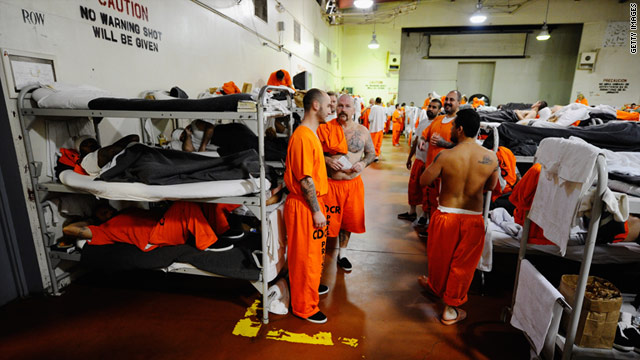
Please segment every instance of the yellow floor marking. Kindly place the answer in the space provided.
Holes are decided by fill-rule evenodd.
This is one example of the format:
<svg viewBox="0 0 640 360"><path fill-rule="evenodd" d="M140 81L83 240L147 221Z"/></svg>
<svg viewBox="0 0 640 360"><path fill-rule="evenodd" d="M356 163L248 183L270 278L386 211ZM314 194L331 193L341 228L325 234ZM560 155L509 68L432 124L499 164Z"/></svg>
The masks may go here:
<svg viewBox="0 0 640 360"><path fill-rule="evenodd" d="M334 346L331 332L320 332L314 335L309 335L302 333L295 333L287 331L282 330L269 330L266 336L266 339L296 343L319 345L330 346ZM257 319L260 301L256 300L246 311L244 317L238 321L234 328L232 334L237 336L252 337L257 337L262 325L261 319ZM340 343L354 348L358 346L358 339L354 338L347 338L337 337Z"/></svg>
<svg viewBox="0 0 640 360"><path fill-rule="evenodd" d="M354 348L358 346L358 339L352 338L338 338L339 341L343 344L354 347Z"/></svg>
<svg viewBox="0 0 640 360"><path fill-rule="evenodd" d="M332 334L328 332L319 332L318 334L311 336L306 334L300 333L294 333L283 330L273 330L268 332L266 338L274 340L296 343L311 344L320 345L333 346L334 344L332 340Z"/></svg>

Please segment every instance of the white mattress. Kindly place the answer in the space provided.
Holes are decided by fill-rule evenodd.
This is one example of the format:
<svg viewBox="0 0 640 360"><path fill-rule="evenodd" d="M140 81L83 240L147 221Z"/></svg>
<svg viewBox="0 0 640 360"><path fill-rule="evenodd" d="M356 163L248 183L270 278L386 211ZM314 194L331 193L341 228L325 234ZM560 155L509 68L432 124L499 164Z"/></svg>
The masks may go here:
<svg viewBox="0 0 640 360"><path fill-rule="evenodd" d="M78 190L90 193L100 198L115 200L146 201L177 200L204 200L222 197L240 196L259 192L259 179L252 179L215 181L170 185L148 185L141 183L132 183L110 182L95 180L91 177L76 173L71 170L65 170L60 175L60 180L63 184ZM266 185L270 188L270 182L266 179Z"/></svg>
<svg viewBox="0 0 640 360"><path fill-rule="evenodd" d="M640 262L640 245L636 243L615 243L617 244L596 245L594 251L592 264L618 264ZM503 232L494 230L491 234L494 252L500 252L500 249L517 250L520 246L520 240L512 237ZM584 245L567 246L565 258L577 261L581 261L584 254ZM561 257L558 246L548 245L529 245L528 249Z"/></svg>

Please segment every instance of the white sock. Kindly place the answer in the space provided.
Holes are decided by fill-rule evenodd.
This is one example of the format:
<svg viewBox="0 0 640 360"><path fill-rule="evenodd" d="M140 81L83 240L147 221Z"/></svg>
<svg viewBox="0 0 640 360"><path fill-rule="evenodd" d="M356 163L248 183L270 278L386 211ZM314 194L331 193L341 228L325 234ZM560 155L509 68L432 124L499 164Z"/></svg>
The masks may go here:
<svg viewBox="0 0 640 360"><path fill-rule="evenodd" d="M342 258L346 257L346 248L339 247L338 259L342 259Z"/></svg>

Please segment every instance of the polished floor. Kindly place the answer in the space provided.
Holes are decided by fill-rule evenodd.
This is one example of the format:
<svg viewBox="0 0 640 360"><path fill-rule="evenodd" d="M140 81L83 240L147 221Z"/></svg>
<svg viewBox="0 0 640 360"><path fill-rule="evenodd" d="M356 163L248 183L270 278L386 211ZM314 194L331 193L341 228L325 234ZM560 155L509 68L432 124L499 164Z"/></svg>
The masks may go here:
<svg viewBox="0 0 640 360"><path fill-rule="evenodd" d="M306 359L529 359L529 347L522 333L500 321L501 309L510 304L512 277L516 263L504 265L503 276L497 268L489 275L488 284L481 291L478 279L474 280L467 304L463 305L470 316L460 324L447 327L438 322L443 305L422 291L416 281L417 276L426 272L426 247L406 221L398 220L396 215L407 210L406 186L409 173L405 166L408 148L405 140L401 147L391 147L391 136L385 136L381 160L365 170L367 233L353 235L347 255L355 267L348 273L336 268L335 242L330 242L326 260L323 282L331 288L330 293L321 296L320 307L330 320L324 325L313 324L290 315L272 315L269 324L260 326L250 307L261 297L248 282L149 271L112 274L89 274L75 282L60 297L36 297L16 301L0 308L0 358L21 359Z"/></svg>

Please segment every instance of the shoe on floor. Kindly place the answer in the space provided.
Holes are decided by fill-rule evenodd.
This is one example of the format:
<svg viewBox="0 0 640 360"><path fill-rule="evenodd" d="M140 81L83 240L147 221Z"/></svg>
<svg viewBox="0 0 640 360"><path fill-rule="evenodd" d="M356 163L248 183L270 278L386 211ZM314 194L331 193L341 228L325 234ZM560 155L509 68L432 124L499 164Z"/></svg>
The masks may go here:
<svg viewBox="0 0 640 360"><path fill-rule="evenodd" d="M345 271L351 271L352 269L352 265L349 260L345 257L341 257L343 258L338 258L337 262L338 266L342 268Z"/></svg>
<svg viewBox="0 0 640 360"><path fill-rule="evenodd" d="M378 162L379 161L379 157L377 155L374 160L374 162Z"/></svg>
<svg viewBox="0 0 640 360"><path fill-rule="evenodd" d="M426 226L428 223L428 219L426 217L422 216L419 219L418 217L417 225L420 226Z"/></svg>
<svg viewBox="0 0 640 360"><path fill-rule="evenodd" d="M218 239L215 243L208 247L205 251L220 252L227 251L233 249L234 245L233 246L232 240L225 238L218 238Z"/></svg>
<svg viewBox="0 0 640 360"><path fill-rule="evenodd" d="M318 293L319 295L323 295L328 293L329 291L329 287L325 285L321 284L319 286Z"/></svg>
<svg viewBox="0 0 640 360"><path fill-rule="evenodd" d="M640 353L640 330L634 326L628 324L627 328L622 330L623 335L627 338L632 342L634 348L633 350L638 353ZM616 340L617 338L617 333L616 335Z"/></svg>
<svg viewBox="0 0 640 360"><path fill-rule="evenodd" d="M461 309L455 308L456 314L457 312L457 317L453 319L449 320L446 320L443 318L440 319L441 323L448 326L453 325L467 318L467 312Z"/></svg>
<svg viewBox="0 0 640 360"><path fill-rule="evenodd" d="M428 232L426 231L419 231L418 234L419 238L424 240L428 239Z"/></svg>
<svg viewBox="0 0 640 360"><path fill-rule="evenodd" d="M619 350L624 351L629 351L634 350L634 342L627 335L626 331L632 329L628 329L629 325L622 323L618 323L616 330L616 334L614 340L613 347Z"/></svg>
<svg viewBox="0 0 640 360"><path fill-rule="evenodd" d="M417 216L416 213L411 214L407 212L399 214L397 216L398 219L413 221L415 220Z"/></svg>
<svg viewBox="0 0 640 360"><path fill-rule="evenodd" d="M226 231L226 232L219 236L219 238L233 239L235 240L243 238L245 234L242 230L232 229L230 229Z"/></svg>
<svg viewBox="0 0 640 360"><path fill-rule="evenodd" d="M326 323L328 319L327 320L327 316L320 311L318 311L318 312L311 316L305 319L313 323L320 324Z"/></svg>

